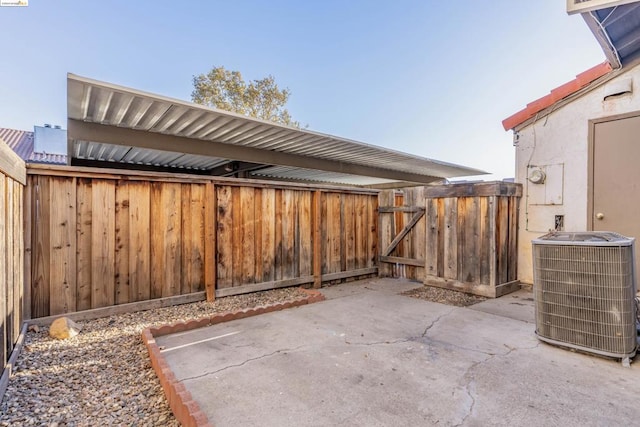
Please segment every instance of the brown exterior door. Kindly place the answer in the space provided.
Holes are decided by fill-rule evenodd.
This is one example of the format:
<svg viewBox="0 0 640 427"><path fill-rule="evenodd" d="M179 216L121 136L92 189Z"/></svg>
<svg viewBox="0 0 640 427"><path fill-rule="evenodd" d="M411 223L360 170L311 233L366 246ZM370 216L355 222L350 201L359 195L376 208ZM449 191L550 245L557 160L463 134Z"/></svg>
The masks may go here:
<svg viewBox="0 0 640 427"><path fill-rule="evenodd" d="M598 123L594 124L592 161L593 167L592 171L593 185L592 201L590 222L594 231L614 231L627 236L636 238L636 265L639 266L640 242L640 115Z"/></svg>

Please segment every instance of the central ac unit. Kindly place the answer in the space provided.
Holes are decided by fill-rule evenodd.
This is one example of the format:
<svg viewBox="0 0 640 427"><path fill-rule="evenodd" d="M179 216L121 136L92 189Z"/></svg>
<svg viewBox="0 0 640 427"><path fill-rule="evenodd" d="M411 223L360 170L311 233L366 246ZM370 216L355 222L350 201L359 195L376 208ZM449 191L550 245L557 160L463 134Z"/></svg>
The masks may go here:
<svg viewBox="0 0 640 427"><path fill-rule="evenodd" d="M623 359L624 365L636 354L637 342L635 292L635 239L610 232L552 232L533 241L534 290L536 333L540 340L553 344L576 349L600 355Z"/></svg>

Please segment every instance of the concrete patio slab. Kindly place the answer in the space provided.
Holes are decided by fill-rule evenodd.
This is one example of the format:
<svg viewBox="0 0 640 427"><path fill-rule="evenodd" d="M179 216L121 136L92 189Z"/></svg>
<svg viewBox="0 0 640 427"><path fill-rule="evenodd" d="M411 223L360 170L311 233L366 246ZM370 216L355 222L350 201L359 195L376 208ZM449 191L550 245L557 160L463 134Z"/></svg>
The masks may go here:
<svg viewBox="0 0 640 427"><path fill-rule="evenodd" d="M535 337L531 314L520 314L519 310L532 311L532 305L509 304L528 299L526 291L518 297L487 301L470 308L458 308L399 295L403 291L422 284L392 279L378 279L350 283L323 289L327 301L156 338L162 354L176 377L188 390L212 423L217 426L320 426L343 425L366 426L407 425L479 426L550 425L639 425L640 371L638 367L624 368L618 362L575 353L540 343Z"/></svg>

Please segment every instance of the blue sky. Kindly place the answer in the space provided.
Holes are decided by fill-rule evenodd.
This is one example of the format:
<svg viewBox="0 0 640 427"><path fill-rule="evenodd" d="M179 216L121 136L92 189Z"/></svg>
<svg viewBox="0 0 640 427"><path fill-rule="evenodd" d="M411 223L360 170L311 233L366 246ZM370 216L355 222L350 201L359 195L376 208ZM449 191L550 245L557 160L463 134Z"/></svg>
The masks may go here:
<svg viewBox="0 0 640 427"><path fill-rule="evenodd" d="M241 71L245 79L258 79L272 73L280 85L292 91L288 108L294 118L314 130L489 171L495 179L514 176L514 155L511 132L504 132L500 121L584 70L604 61L604 55L580 15L567 16L564 0L437 1L432 0L214 1L61 1L30 0L27 8L0 7L0 127L31 130L34 124L48 123L66 125L66 72L72 73L189 101L193 75L208 71L214 64Z"/></svg>

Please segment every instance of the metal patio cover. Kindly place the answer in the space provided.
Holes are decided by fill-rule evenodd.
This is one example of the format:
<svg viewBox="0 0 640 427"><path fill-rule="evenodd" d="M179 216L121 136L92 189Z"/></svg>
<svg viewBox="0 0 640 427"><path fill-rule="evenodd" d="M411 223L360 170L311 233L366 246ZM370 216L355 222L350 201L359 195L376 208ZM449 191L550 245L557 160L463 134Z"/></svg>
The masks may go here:
<svg viewBox="0 0 640 427"><path fill-rule="evenodd" d="M255 178L329 183L375 187L388 187L398 183L424 184L448 178L484 174L480 170L425 158L330 135L281 125L232 113L71 74L67 74L68 156L71 165L77 160L92 161L104 166L118 167L115 163L175 168L176 172L210 172L214 174L230 162L246 162L257 165L250 173Z"/></svg>

